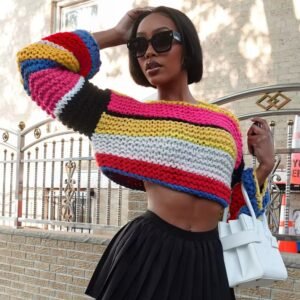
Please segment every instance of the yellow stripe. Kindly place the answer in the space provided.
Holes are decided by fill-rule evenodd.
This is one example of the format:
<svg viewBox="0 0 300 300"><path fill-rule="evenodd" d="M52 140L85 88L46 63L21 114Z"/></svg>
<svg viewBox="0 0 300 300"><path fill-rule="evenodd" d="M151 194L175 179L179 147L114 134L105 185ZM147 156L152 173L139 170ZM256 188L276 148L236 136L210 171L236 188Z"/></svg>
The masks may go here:
<svg viewBox="0 0 300 300"><path fill-rule="evenodd" d="M48 59L56 62L70 70L76 73L80 70L80 65L78 61L74 55L70 51L66 50L59 49L46 44L41 44L35 43L19 51L17 55L18 61L20 63L25 60L32 59Z"/></svg>
<svg viewBox="0 0 300 300"><path fill-rule="evenodd" d="M142 120L127 118L122 118L116 117L103 113L100 120L96 126L95 133L102 134L122 135L131 136L149 136L153 137L157 136L170 137L180 139L191 142L195 144L213 147L224 151L230 154L235 159L237 154L235 142L231 134L221 129L209 127L203 127L195 125L173 121L163 120Z"/></svg>
<svg viewBox="0 0 300 300"><path fill-rule="evenodd" d="M260 210L263 209L263 197L264 197L267 190L268 184L268 180L265 180L262 190L260 190L260 188L256 174L256 170L253 170L253 176L256 187L256 196L258 207Z"/></svg>

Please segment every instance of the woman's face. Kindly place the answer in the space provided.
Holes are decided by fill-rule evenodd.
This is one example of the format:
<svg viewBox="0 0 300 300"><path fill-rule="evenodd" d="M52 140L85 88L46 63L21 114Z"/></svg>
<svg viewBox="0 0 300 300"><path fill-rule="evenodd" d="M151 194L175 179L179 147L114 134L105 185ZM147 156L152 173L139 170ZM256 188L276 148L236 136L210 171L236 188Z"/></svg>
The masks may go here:
<svg viewBox="0 0 300 300"><path fill-rule="evenodd" d="M182 65L182 45L174 39L171 48L169 51L161 53L157 53L149 41L148 47L144 55L138 58L138 61L141 69L150 84L158 88L161 87L174 84L179 84L179 81L183 80L187 80L187 74ZM142 20L138 27L136 37L144 37L148 40L152 38L157 33L168 30L177 31L177 29L173 21L168 17L159 13L151 13Z"/></svg>

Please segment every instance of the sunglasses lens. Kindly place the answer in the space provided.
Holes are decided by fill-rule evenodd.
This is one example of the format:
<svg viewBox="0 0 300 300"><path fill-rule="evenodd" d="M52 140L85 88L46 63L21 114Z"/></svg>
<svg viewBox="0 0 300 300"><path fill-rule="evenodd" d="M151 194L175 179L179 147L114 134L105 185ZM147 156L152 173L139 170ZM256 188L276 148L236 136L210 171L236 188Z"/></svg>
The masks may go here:
<svg viewBox="0 0 300 300"><path fill-rule="evenodd" d="M140 57L144 55L146 51L148 46L148 42L147 42L146 38L142 37L138 37L128 42L128 46L129 50L133 52L137 57Z"/></svg>
<svg viewBox="0 0 300 300"><path fill-rule="evenodd" d="M172 46L173 38L173 32L171 31L164 31L154 34L150 40L148 40L144 37L137 37L129 41L127 44L128 49L137 57L141 57L145 55L146 52L148 47L148 43L150 42L155 51L158 53L166 52L170 50Z"/></svg>
<svg viewBox="0 0 300 300"><path fill-rule="evenodd" d="M165 31L155 34L152 38L152 45L156 52L161 53L170 50L171 46L172 46L173 36L171 31Z"/></svg>

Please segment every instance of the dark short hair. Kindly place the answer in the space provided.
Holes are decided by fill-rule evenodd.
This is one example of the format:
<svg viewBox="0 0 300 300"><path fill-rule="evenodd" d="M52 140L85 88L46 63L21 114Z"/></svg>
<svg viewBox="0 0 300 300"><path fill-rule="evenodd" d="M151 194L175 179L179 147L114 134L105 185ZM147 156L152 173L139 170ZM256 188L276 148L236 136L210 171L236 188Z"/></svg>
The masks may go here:
<svg viewBox="0 0 300 300"><path fill-rule="evenodd" d="M140 15L136 20L134 24L131 32L130 39L135 38L137 31L139 25L143 19L147 16L152 13L161 13L165 15L171 19L177 27L177 31L180 33L182 41L183 53L183 67L187 70L188 78L188 84L199 82L201 80L203 72L203 60L202 51L200 43L197 32L194 25L191 21L185 14L178 10L173 8L163 6L155 7L152 11L148 11ZM141 69L135 54L129 51L129 65L130 73L133 79L137 84L148 87L152 86L144 75Z"/></svg>

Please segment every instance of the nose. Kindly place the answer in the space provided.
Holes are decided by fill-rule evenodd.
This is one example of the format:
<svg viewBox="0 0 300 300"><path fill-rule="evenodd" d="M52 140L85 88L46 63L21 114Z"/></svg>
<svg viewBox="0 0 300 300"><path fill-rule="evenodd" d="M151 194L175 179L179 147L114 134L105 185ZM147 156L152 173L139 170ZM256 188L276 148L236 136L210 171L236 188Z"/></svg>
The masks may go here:
<svg viewBox="0 0 300 300"><path fill-rule="evenodd" d="M153 47L152 46L152 45L149 41L147 49L145 53L144 57L147 58L154 56L156 56L156 53Z"/></svg>

